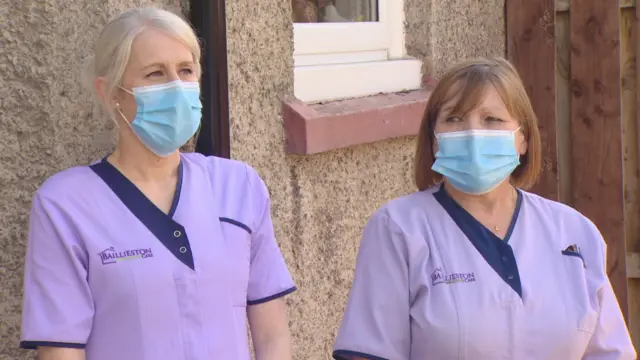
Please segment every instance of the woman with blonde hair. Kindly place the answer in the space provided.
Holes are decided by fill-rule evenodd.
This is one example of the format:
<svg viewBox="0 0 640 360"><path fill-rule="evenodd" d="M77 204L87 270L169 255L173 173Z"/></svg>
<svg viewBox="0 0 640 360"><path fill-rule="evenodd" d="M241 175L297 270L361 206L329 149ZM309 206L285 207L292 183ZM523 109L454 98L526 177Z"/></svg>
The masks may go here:
<svg viewBox="0 0 640 360"><path fill-rule="evenodd" d="M39 360L170 360L250 359L246 321L247 317L257 359L291 359L290 335L283 296L296 290L274 237L267 187L254 169L241 162L178 151L197 131L202 117L199 90L201 49L193 29L177 15L155 8L127 10L106 25L95 45L89 76L99 99L118 126L119 134L115 151L93 165L74 167L52 176L37 191L33 199L26 262L21 347L38 350Z"/></svg>
<svg viewBox="0 0 640 360"><path fill-rule="evenodd" d="M443 360L454 359L481 360L508 359L563 360L592 359L631 360L637 357L606 272L606 245L594 224L572 208L525 191L537 180L541 165L541 144L537 121L521 80L512 65L502 58L484 58L464 62L455 66L444 75L429 99L419 133L415 165L415 180L419 191L391 201L373 214L365 227L357 258L355 277L333 354L335 359Z"/></svg>

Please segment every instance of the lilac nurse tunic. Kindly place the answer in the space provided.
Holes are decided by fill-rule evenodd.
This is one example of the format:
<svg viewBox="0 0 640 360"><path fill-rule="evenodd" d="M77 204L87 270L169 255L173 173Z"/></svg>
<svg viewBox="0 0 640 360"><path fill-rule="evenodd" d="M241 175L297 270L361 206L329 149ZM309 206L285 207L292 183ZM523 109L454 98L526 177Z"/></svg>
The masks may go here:
<svg viewBox="0 0 640 360"><path fill-rule="evenodd" d="M441 186L391 201L372 216L365 228L358 255L355 277L342 323L334 348L334 357L339 360L353 355L368 359L411 360L579 360L629 360L637 357L605 270L605 244L598 230L588 219L569 207L520 190L515 215L504 242L485 228L451 198Z"/></svg>
<svg viewBox="0 0 640 360"><path fill-rule="evenodd" d="M193 154L182 154L178 183L171 211L167 215L155 206L115 168L105 161L86 167L76 167L52 176L36 193L33 201L26 261L22 337L21 347L51 346L85 348L88 360L171 360L250 359L246 321L246 307L284 296L295 289L274 237L268 191L258 174L251 168L241 162Z"/></svg>

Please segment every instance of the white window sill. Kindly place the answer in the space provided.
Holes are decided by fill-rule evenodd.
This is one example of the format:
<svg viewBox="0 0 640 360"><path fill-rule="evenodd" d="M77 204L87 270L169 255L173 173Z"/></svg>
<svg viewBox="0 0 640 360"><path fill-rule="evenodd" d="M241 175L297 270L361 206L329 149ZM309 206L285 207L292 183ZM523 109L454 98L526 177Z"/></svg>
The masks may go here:
<svg viewBox="0 0 640 360"><path fill-rule="evenodd" d="M421 61L413 58L395 60L375 61L359 63L305 66L296 66L294 70L294 95L303 102L310 103L367 96L382 93L389 93L419 89L422 83L421 68Z"/></svg>

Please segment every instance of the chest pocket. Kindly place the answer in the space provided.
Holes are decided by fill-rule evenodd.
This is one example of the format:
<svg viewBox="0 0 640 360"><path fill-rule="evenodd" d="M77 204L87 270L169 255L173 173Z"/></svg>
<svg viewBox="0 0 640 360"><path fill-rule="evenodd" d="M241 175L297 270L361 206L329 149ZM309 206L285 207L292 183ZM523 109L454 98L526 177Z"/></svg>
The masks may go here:
<svg viewBox="0 0 640 360"><path fill-rule="evenodd" d="M251 229L246 225L238 221L229 218L221 217L220 223L227 251L227 257L229 273L226 277L229 282L229 286L232 305L237 306L245 307L247 303L247 297L250 269L251 237Z"/></svg>
<svg viewBox="0 0 640 360"><path fill-rule="evenodd" d="M575 322L577 330L591 334L595 331L598 319L598 310L596 289L590 289L590 285L587 279L587 266L588 266L581 255L564 251L562 253L567 282L566 289L567 292L566 296L568 300L567 306L568 314L571 320Z"/></svg>

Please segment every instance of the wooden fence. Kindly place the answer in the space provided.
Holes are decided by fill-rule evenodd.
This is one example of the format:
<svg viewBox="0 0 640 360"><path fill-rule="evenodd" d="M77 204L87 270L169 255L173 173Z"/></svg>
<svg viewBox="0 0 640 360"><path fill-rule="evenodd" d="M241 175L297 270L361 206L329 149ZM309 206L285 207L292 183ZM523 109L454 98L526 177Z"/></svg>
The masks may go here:
<svg viewBox="0 0 640 360"><path fill-rule="evenodd" d="M592 220L598 227L608 243L608 273L630 328L636 347L640 348L640 114L640 93L637 86L639 73L637 60L640 56L640 27L638 20L640 13L634 0L506 0L507 34L507 54L522 76L540 121L545 159L543 176L535 191L546 197L559 200L574 207Z"/></svg>

